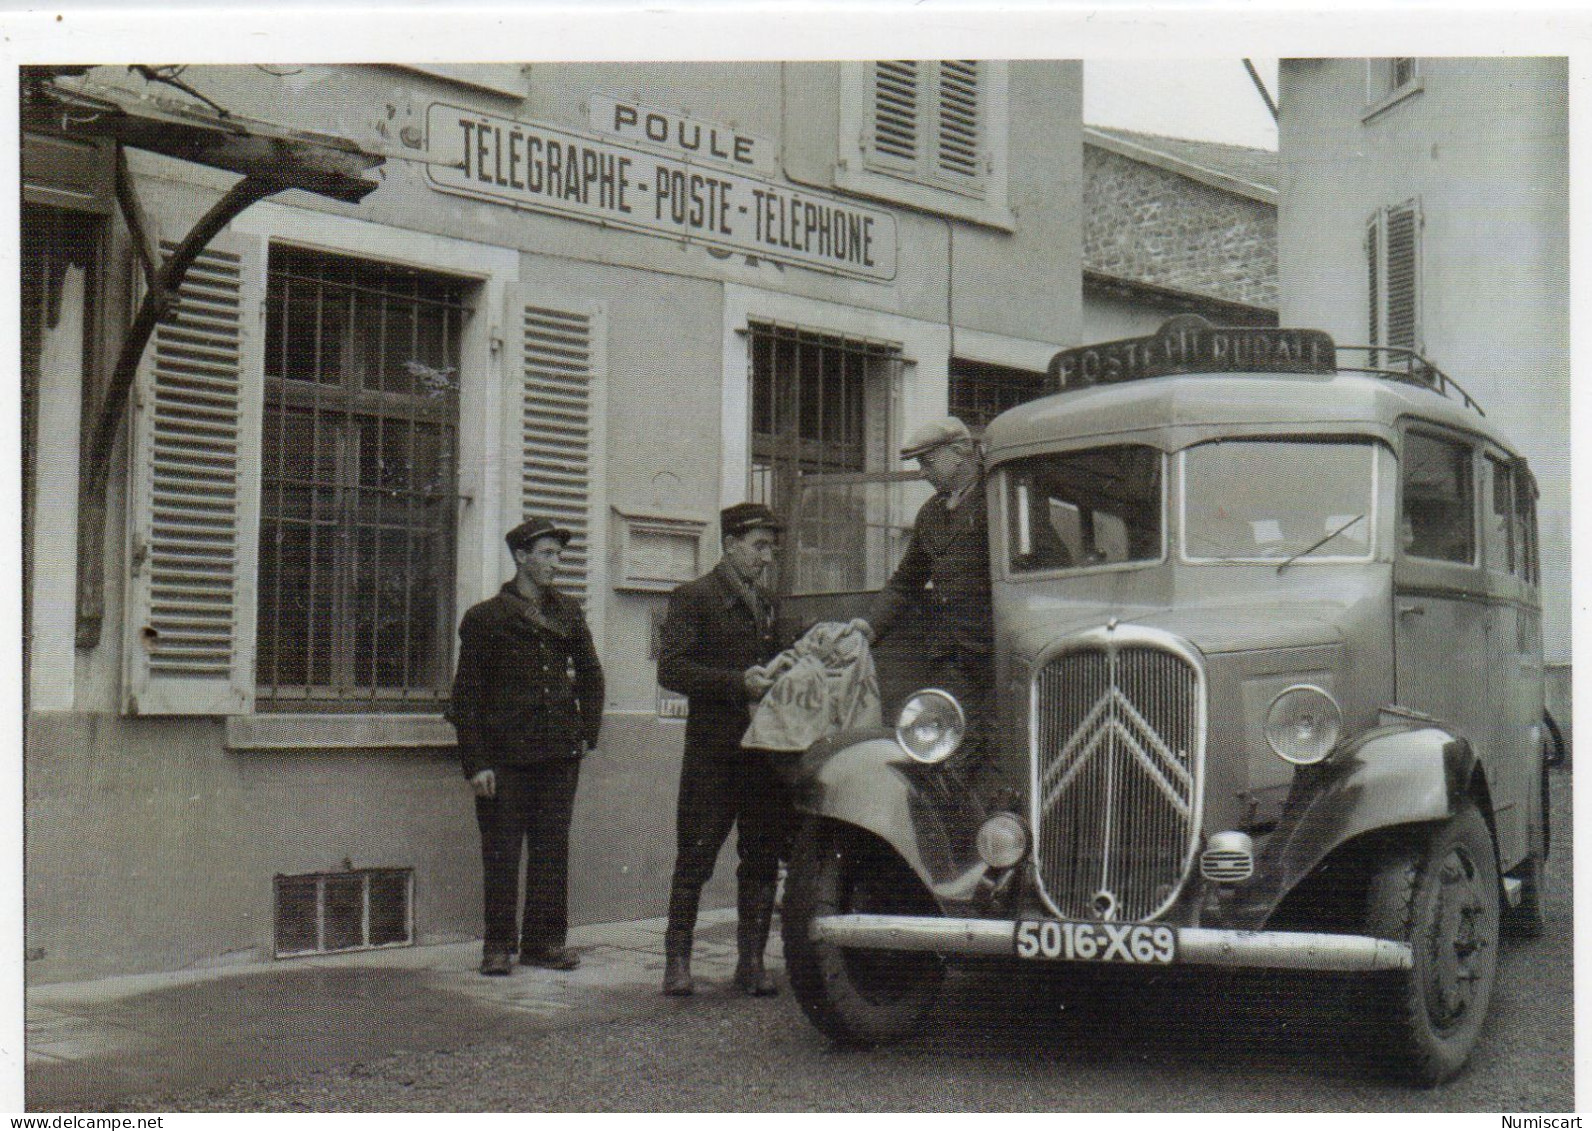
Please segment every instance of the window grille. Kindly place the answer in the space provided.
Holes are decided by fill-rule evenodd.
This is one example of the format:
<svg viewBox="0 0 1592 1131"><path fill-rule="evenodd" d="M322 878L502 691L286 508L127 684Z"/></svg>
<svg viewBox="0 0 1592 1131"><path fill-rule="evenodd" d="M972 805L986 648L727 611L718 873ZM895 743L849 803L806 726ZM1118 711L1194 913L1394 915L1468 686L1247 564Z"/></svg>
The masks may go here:
<svg viewBox="0 0 1592 1131"><path fill-rule="evenodd" d="M889 392L902 369L899 348L888 344L774 324L753 324L749 329L751 389L751 477L748 497L784 513L793 499L795 478L802 473L862 471L882 463Z"/></svg>
<svg viewBox="0 0 1592 1131"><path fill-rule="evenodd" d="M370 869L274 877L274 954L278 957L413 945L413 869Z"/></svg>
<svg viewBox="0 0 1592 1131"><path fill-rule="evenodd" d="M434 709L449 687L453 617L460 336L468 283L414 270L300 249L272 246L268 273L257 673L259 699L280 707Z"/></svg>
<svg viewBox="0 0 1592 1131"><path fill-rule="evenodd" d="M991 420L1010 408L1043 395L1048 391L1046 374L957 358L952 358L949 370L949 413L963 421L975 434L981 434Z"/></svg>

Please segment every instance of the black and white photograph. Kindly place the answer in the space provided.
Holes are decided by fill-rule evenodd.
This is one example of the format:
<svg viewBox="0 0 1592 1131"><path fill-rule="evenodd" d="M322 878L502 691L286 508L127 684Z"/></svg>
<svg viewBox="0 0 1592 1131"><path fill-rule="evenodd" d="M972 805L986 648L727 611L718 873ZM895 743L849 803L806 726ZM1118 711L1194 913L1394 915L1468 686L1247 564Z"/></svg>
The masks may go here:
<svg viewBox="0 0 1592 1131"><path fill-rule="evenodd" d="M1476 1126L1576 1128L1572 474L1572 245L1588 251L1571 187L1592 20L1569 9L1391 7L1379 17L1297 9L896 3L469 8L434 2L290 9L254 4L0 10L14 205L0 308L21 379L3 408L19 471L7 496L12 816L5 835L1 1108L116 1130L221 1125L242 1113L745 1113L1352 1113L1381 1120L1479 1115Z"/></svg>

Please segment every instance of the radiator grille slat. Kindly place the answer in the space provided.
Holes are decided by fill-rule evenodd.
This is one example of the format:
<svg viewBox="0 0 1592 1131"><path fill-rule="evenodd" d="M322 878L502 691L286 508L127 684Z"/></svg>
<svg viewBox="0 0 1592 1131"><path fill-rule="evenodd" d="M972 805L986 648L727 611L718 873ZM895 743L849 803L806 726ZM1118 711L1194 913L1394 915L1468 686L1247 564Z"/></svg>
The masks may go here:
<svg viewBox="0 0 1592 1131"><path fill-rule="evenodd" d="M1149 920L1163 913L1175 899L1189 871L1198 834L1203 752L1203 684L1200 669L1178 652L1151 645L1110 643L1065 651L1041 668L1035 683L1035 760L1036 855L1041 892L1056 914L1069 919Z"/></svg>

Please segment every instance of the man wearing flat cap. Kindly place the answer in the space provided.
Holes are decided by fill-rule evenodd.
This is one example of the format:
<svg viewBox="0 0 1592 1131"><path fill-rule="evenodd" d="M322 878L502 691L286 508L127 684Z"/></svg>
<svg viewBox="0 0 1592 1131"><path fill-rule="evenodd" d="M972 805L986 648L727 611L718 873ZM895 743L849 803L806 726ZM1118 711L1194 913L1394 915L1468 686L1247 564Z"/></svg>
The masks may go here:
<svg viewBox="0 0 1592 1131"><path fill-rule="evenodd" d="M750 670L771 661L780 651L775 600L768 588L780 523L768 506L743 502L720 512L723 557L711 572L673 591L662 628L658 678L660 685L688 697L688 714L677 810L677 856L669 900L664 993L676 997L693 993L690 958L700 896L733 825L738 831L738 961L732 985L740 992L761 997L778 992L763 964L773 908L779 858L790 810L788 790L765 753L741 747L754 705L770 682Z"/></svg>
<svg viewBox="0 0 1592 1131"><path fill-rule="evenodd" d="M495 596L470 608L461 622L459 659L448 716L457 732L463 772L473 789L482 849L484 885L483 975L510 975L516 949L520 964L568 971L579 965L579 956L567 947L567 864L570 823L582 755L597 743L604 705L604 675L579 603L553 588L559 561L572 533L544 518L531 518L505 535L517 573ZM516 931L516 910L522 854L527 858L523 917Z"/></svg>
<svg viewBox="0 0 1592 1131"><path fill-rule="evenodd" d="M968 719L969 749L977 749L986 723L992 680L993 627L989 570L989 541L983 469L976 443L963 421L949 416L930 422L913 432L900 452L903 459L916 459L936 492L918 511L908 549L889 581L875 599L861 627L877 640L887 636L907 607L927 597L930 608L929 657L933 682L959 699Z"/></svg>

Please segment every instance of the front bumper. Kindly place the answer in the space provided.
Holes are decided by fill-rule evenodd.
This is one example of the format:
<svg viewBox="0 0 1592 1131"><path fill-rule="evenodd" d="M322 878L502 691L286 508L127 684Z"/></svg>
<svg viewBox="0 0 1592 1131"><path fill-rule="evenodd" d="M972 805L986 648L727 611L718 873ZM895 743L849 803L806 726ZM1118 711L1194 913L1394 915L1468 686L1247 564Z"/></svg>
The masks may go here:
<svg viewBox="0 0 1592 1131"><path fill-rule="evenodd" d="M1315 933L1177 927L1177 965L1195 965L1299 970L1364 972L1411 969L1413 962L1410 944L1364 936ZM843 947L928 952L951 956L1016 958L1016 922L1002 919L978 919L862 914L816 917L810 927L811 938ZM1027 961L1067 961L1054 959L1023 959Z"/></svg>

